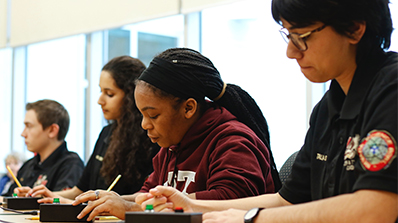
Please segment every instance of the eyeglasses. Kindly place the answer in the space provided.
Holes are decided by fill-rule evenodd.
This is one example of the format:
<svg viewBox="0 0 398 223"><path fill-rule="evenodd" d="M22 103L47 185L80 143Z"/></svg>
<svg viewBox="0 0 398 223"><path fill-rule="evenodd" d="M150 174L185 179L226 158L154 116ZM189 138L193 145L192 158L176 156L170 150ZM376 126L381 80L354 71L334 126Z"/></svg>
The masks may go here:
<svg viewBox="0 0 398 223"><path fill-rule="evenodd" d="M324 25L311 31L307 32L303 34L293 33L288 34L288 30L285 28L283 28L279 31L281 34L286 43L289 43L290 39L296 47L301 51L306 51L308 48L306 41L312 33L320 31L326 27L326 25Z"/></svg>

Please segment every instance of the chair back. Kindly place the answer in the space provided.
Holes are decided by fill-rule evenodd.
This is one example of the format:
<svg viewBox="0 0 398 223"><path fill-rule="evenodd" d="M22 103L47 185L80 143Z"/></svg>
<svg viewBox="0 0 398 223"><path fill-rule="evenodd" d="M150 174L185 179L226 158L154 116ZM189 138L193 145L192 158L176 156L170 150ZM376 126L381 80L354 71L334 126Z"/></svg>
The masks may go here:
<svg viewBox="0 0 398 223"><path fill-rule="evenodd" d="M282 166L279 172L279 176L282 183L282 185L283 185L290 174L291 172L292 166L296 158L298 151L296 151L288 158Z"/></svg>

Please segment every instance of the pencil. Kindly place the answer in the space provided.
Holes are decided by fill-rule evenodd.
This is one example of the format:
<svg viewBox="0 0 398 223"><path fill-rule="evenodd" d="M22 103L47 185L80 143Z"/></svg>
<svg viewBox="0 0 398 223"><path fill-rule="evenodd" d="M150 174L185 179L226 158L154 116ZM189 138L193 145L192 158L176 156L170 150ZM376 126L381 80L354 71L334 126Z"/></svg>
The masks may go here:
<svg viewBox="0 0 398 223"><path fill-rule="evenodd" d="M38 217L25 218L27 220L39 220L41 219L37 216Z"/></svg>
<svg viewBox="0 0 398 223"><path fill-rule="evenodd" d="M101 217L95 217L95 220L120 220L120 219L114 216L105 216Z"/></svg>
<svg viewBox="0 0 398 223"><path fill-rule="evenodd" d="M108 193L110 190L112 190L112 189L121 177L121 175L119 174L112 183L107 190Z"/></svg>
<svg viewBox="0 0 398 223"><path fill-rule="evenodd" d="M18 186L18 187L22 187L22 186L18 180L13 173L9 166L7 165L6 167L9 172Z"/></svg>

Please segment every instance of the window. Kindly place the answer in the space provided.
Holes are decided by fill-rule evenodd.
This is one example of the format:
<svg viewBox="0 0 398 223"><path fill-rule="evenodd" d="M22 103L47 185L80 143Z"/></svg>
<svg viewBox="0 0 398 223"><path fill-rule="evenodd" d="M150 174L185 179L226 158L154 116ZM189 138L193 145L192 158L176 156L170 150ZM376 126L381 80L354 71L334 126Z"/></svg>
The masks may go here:
<svg viewBox="0 0 398 223"><path fill-rule="evenodd" d="M12 48L6 48L1 50L0 51L0 61L2 61L0 64L0 88L2 89L2 93L0 96L0 103L3 109L0 110L0 146L3 152L0 155L0 161L3 165L0 165L0 172L6 172L3 162L5 158L11 150L11 112L12 102L11 98L12 92Z"/></svg>
<svg viewBox="0 0 398 223"><path fill-rule="evenodd" d="M392 2L391 0L389 5L390 7L391 16L393 24L394 29L392 33L391 41L391 45L389 50L392 51L398 52L398 33L397 29L398 25L398 2L396 1Z"/></svg>
<svg viewBox="0 0 398 223"><path fill-rule="evenodd" d="M85 76L85 35L77 35L70 37L48 41L27 46L27 63L26 86L26 102L33 102L42 99L50 99L55 100L62 104L68 111L70 118L70 125L68 133L66 137L67 145L69 150L77 152L82 159L84 159L84 138L85 122L84 118L85 104L85 90L87 83Z"/></svg>
<svg viewBox="0 0 398 223"><path fill-rule="evenodd" d="M131 42L130 55L143 61L146 66L148 66L153 57L165 50L169 48L178 47L184 46L184 15L176 15L167 17L129 25L122 27L123 30L128 30L130 33Z"/></svg>
<svg viewBox="0 0 398 223"><path fill-rule="evenodd" d="M238 85L248 92L256 101L268 122L271 140L271 146L276 164L280 168L289 155L300 149L303 143L307 129L307 85L311 86L301 72L296 61L286 58L286 44L281 37L278 31L280 27L272 18L269 1L252 0L243 1L224 6L207 9L202 11L202 51L216 66L225 82Z"/></svg>

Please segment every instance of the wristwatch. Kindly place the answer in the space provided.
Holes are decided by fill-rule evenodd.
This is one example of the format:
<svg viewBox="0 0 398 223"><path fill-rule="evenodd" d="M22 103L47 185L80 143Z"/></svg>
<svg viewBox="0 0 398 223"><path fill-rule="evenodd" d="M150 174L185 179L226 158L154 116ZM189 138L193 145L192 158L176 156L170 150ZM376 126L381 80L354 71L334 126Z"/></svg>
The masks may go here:
<svg viewBox="0 0 398 223"><path fill-rule="evenodd" d="M245 215L244 218L244 223L253 223L254 220L257 216L260 211L264 209L265 208L254 208L250 209Z"/></svg>

